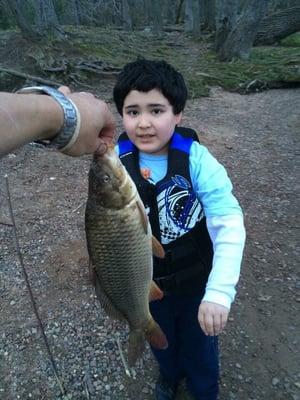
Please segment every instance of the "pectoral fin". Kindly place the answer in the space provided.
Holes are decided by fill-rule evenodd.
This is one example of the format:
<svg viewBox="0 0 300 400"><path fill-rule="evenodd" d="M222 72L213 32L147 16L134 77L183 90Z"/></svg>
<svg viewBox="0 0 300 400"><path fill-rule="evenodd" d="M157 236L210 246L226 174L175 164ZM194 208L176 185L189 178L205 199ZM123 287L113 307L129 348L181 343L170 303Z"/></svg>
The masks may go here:
<svg viewBox="0 0 300 400"><path fill-rule="evenodd" d="M155 348L163 350L167 348L168 347L168 343L167 339L165 335L158 324L156 323L152 317L149 320L149 321L145 330L145 336L147 341Z"/></svg>
<svg viewBox="0 0 300 400"><path fill-rule="evenodd" d="M161 300L162 299L164 295L162 291L157 285L154 281L152 281L150 286L149 297L149 302L157 300Z"/></svg>
<svg viewBox="0 0 300 400"><path fill-rule="evenodd" d="M165 256L165 251L163 247L159 241L153 236L152 237L152 249L153 255L159 258L164 258Z"/></svg>

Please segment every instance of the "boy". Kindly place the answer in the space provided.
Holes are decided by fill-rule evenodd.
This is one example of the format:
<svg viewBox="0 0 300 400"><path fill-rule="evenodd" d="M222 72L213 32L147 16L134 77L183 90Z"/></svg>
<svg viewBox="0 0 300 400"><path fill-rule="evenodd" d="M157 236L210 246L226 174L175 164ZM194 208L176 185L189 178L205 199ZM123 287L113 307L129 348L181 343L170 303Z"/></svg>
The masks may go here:
<svg viewBox="0 0 300 400"><path fill-rule="evenodd" d="M216 400L218 395L218 357L217 336L225 327L230 307L235 295L235 286L238 280L245 237L242 212L237 201L231 192L232 186L225 170L198 140L193 130L179 127L188 93L183 77L166 62L140 59L123 67L114 89L114 100L123 120L125 131L119 138L117 148L120 158L135 182L148 214L153 234L162 243L167 255L163 260L154 258L154 279L164 293L164 299L150 303L151 313L167 336L169 347L165 350L151 349L159 364L160 373L155 390L156 400L168 400L175 399L178 383L184 376L191 394L198 400Z"/></svg>

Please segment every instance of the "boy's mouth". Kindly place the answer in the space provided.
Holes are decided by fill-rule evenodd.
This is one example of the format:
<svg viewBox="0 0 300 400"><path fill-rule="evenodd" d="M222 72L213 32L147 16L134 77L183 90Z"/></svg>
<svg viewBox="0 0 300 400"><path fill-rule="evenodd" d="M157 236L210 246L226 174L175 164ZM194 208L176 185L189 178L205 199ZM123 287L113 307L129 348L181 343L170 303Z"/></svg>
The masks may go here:
<svg viewBox="0 0 300 400"><path fill-rule="evenodd" d="M144 139L145 137L145 139L154 137L156 135L152 134L138 134L137 137L141 139Z"/></svg>

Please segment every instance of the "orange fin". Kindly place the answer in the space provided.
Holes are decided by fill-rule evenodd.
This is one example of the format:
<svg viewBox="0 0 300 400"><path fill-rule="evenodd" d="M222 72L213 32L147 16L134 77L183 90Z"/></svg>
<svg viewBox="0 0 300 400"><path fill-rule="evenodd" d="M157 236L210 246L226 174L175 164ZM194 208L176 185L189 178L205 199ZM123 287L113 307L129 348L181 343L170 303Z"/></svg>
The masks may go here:
<svg viewBox="0 0 300 400"><path fill-rule="evenodd" d="M143 203L142 204L141 200L137 200L136 204L137 204L138 209L140 213L141 221L146 235L148 233L149 227L149 222Z"/></svg>
<svg viewBox="0 0 300 400"><path fill-rule="evenodd" d="M159 258L164 258L165 256L165 251L163 247L159 241L153 236L152 237L152 247L153 255Z"/></svg>
<svg viewBox="0 0 300 400"><path fill-rule="evenodd" d="M151 281L150 289L149 294L149 302L157 300L161 300L162 299L164 295L163 292L154 281Z"/></svg>
<svg viewBox="0 0 300 400"><path fill-rule="evenodd" d="M167 348L168 347L168 343L167 339L165 335L158 324L156 323L152 317L151 317L149 321L148 325L145 331L145 336L147 341L155 348L160 349L162 350Z"/></svg>

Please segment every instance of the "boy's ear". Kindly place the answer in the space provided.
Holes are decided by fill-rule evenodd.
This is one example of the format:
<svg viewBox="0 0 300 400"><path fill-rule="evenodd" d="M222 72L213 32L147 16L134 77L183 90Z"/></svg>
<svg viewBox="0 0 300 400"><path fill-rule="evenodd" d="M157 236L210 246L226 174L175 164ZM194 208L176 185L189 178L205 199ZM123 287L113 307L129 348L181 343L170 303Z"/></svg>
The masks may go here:
<svg viewBox="0 0 300 400"><path fill-rule="evenodd" d="M180 121L181 123L183 113L181 111L179 114L175 114L175 121L176 125L180 124Z"/></svg>

